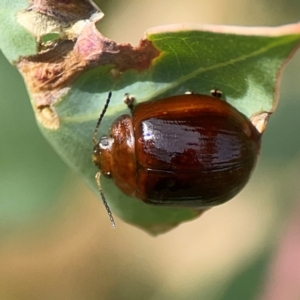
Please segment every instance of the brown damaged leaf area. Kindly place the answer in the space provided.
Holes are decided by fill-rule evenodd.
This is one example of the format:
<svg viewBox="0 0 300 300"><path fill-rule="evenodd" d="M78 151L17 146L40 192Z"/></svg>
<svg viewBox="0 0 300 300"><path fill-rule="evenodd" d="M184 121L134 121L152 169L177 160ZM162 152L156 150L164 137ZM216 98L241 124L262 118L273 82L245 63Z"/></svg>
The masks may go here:
<svg viewBox="0 0 300 300"><path fill-rule="evenodd" d="M52 48L33 56L21 58L17 64L19 70L23 76L31 96L32 102L38 119L44 127L55 130L59 128L59 119L52 105L68 92L75 80L87 70L100 66L111 65L111 71L110 76L117 81L119 75L126 70L132 69L141 72L148 69L151 65L153 60L161 53L147 40L142 40L138 46L134 47L129 44L119 44L101 35L95 27L94 23L89 22L85 27L79 36L76 40L61 40L55 44Z"/></svg>
<svg viewBox="0 0 300 300"><path fill-rule="evenodd" d="M38 13L53 17L65 22L72 22L83 19L88 19L94 14L99 12L99 8L90 0L31 0L27 11L34 11Z"/></svg>
<svg viewBox="0 0 300 300"><path fill-rule="evenodd" d="M250 120L251 122L255 127L258 131L259 133L263 134L265 130L269 119L272 114L272 112L262 112L258 114L252 116Z"/></svg>
<svg viewBox="0 0 300 300"><path fill-rule="evenodd" d="M56 39L76 39L80 34L87 22L98 22L104 15L100 9L90 0L31 0L28 7L24 10L18 12L16 16L17 22L33 35L36 39L38 50L47 49L52 42L47 42L47 35L52 34L57 35Z"/></svg>

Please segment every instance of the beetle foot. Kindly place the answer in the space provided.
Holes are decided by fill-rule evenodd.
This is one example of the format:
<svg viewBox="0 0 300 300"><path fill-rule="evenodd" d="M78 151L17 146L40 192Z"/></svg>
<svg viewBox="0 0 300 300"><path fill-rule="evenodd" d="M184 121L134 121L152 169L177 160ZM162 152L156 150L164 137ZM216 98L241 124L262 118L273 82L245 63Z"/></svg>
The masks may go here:
<svg viewBox="0 0 300 300"><path fill-rule="evenodd" d="M212 89L210 92L210 94L214 97L221 99L223 94L221 90L214 88L216 89Z"/></svg>
<svg viewBox="0 0 300 300"><path fill-rule="evenodd" d="M133 110L134 106L135 98L134 96L129 94L130 93L126 93L124 96L123 101L127 106L130 110L131 111Z"/></svg>

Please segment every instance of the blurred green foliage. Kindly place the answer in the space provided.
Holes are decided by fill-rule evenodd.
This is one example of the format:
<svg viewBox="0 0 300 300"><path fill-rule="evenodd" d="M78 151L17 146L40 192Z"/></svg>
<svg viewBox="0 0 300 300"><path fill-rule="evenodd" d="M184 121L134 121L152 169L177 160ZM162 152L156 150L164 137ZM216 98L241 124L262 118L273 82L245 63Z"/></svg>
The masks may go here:
<svg viewBox="0 0 300 300"><path fill-rule="evenodd" d="M1 232L17 226L19 228L33 219L43 219L43 215L54 206L59 199L59 187L61 186L68 169L44 139L37 127L34 116L23 81L17 70L12 67L0 52L0 101L1 105L0 114L0 227Z"/></svg>

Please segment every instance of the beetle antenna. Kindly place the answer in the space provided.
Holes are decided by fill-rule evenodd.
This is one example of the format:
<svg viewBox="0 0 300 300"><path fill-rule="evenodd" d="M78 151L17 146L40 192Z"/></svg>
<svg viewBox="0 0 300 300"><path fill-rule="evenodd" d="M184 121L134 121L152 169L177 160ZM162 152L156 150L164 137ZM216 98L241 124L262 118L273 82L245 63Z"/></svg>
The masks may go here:
<svg viewBox="0 0 300 300"><path fill-rule="evenodd" d="M93 141L94 145L97 145L98 141L97 143L97 137L96 139L98 131L98 130L100 126L102 120L105 114L109 104L111 98L112 92L110 91L104 107L98 119L94 132L93 137Z"/></svg>
<svg viewBox="0 0 300 300"><path fill-rule="evenodd" d="M116 226L112 213L108 204L106 201L104 194L101 187L100 178L101 174L102 173L98 172L95 177L98 187L102 201L105 207L110 219L112 227L115 228Z"/></svg>

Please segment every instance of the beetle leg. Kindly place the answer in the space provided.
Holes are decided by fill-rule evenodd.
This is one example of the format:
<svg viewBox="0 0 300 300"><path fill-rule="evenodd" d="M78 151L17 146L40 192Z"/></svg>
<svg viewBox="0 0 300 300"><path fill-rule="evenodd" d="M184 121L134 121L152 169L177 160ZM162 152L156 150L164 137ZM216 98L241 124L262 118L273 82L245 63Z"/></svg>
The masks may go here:
<svg viewBox="0 0 300 300"><path fill-rule="evenodd" d="M221 90L215 88L211 90L210 93L212 96L217 98L221 99L223 94Z"/></svg>
<svg viewBox="0 0 300 300"><path fill-rule="evenodd" d="M124 102L127 106L131 112L132 112L134 108L134 104L135 98L134 96L129 94L130 93L126 93L124 96L123 100Z"/></svg>
<svg viewBox="0 0 300 300"><path fill-rule="evenodd" d="M116 226L112 213L107 202L106 201L104 194L101 187L100 178L101 174L102 173L98 172L95 177L98 187L102 201L105 207L110 219L112 227L115 228Z"/></svg>

